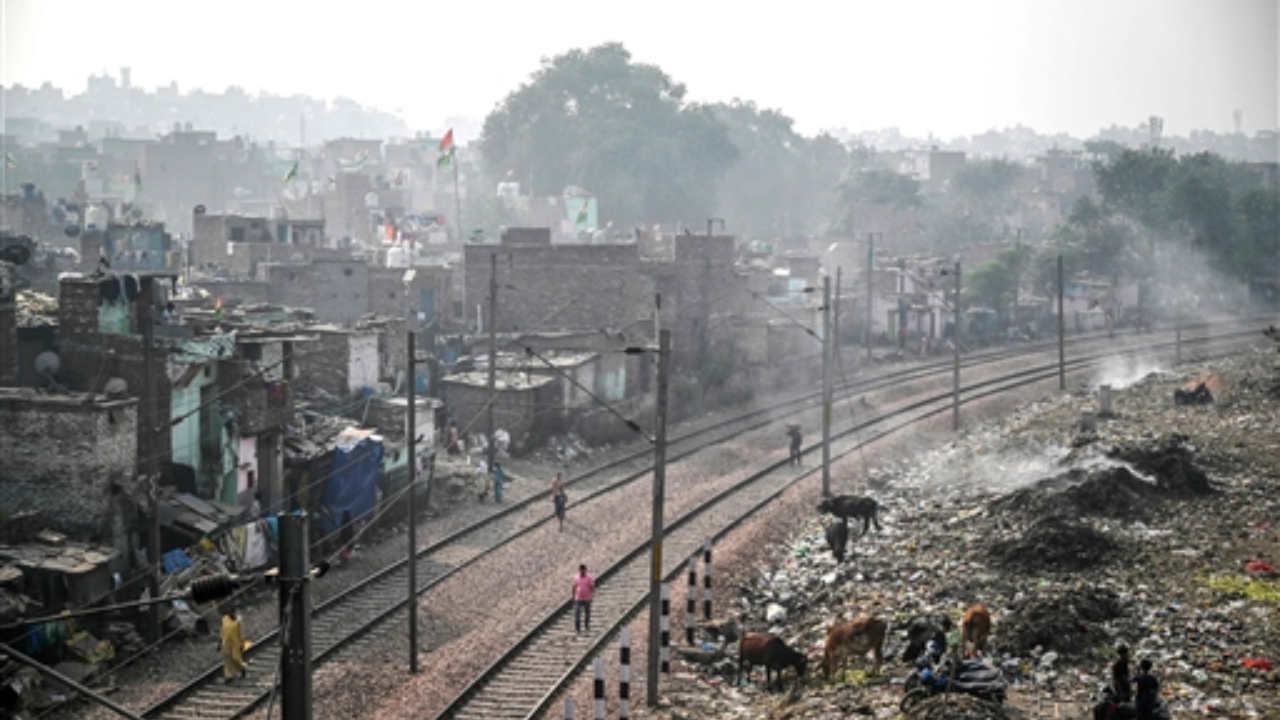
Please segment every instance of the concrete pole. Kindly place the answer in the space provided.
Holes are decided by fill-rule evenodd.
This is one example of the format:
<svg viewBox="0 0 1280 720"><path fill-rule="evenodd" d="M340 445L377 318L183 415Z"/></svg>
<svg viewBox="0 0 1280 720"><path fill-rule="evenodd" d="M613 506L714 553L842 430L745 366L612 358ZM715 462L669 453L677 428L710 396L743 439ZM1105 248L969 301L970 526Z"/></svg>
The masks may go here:
<svg viewBox="0 0 1280 720"><path fill-rule="evenodd" d="M150 515L148 538L149 592L151 599L160 598L161 560L161 537L159 513L160 474L158 470L158 453L155 438L157 434L154 359L154 309L156 284L154 279L147 284L148 288L140 305L140 320L143 342L144 378L142 390L144 397L143 406L140 410L143 438L142 447L146 453L143 462L149 487ZM149 641L159 643L163 638L161 607L158 603L150 607L150 624Z"/></svg>
<svg viewBox="0 0 1280 720"><path fill-rule="evenodd" d="M416 361L415 344L415 335L412 329L412 313L406 314L407 344L406 395L407 399L406 432L408 515L408 594L410 673L415 675L419 671L417 650L418 644L416 561L416 480L416 410L415 365Z"/></svg>
<svg viewBox="0 0 1280 720"><path fill-rule="evenodd" d="M498 290L497 273L497 253L491 253L491 270L489 320L489 337L490 347L489 352L490 360L488 370L488 396L489 400L487 408L487 441L486 450L487 464L486 471L492 473L496 457L494 407L496 403L496 367L497 359L496 334L496 309Z"/></svg>
<svg viewBox="0 0 1280 720"><path fill-rule="evenodd" d="M1059 254L1057 261L1058 294L1059 306L1058 321L1059 357L1059 370L1060 390L1065 390L1066 386L1065 379L1065 336L1064 269L1063 256Z"/></svg>
<svg viewBox="0 0 1280 720"><path fill-rule="evenodd" d="M312 679L310 623L310 577L309 544L307 528L308 519L305 512L298 514L280 513L278 517L280 531L279 602L281 637L287 640L280 658L282 720L312 720Z"/></svg>
<svg viewBox="0 0 1280 720"><path fill-rule="evenodd" d="M658 706L659 659L662 642L661 626L662 604L661 599L662 565L663 505L664 496L666 437L670 340L670 330L660 330L658 358L659 362L652 511L651 567L649 615L649 636L647 670L647 706L654 707Z"/></svg>
<svg viewBox="0 0 1280 720"><path fill-rule="evenodd" d="M866 263L866 297L866 325L864 333L864 341L868 360L872 360L872 347L873 337L872 332L873 310L873 286L874 252L874 234L869 233Z"/></svg>
<svg viewBox="0 0 1280 720"><path fill-rule="evenodd" d="M825 276L823 287L823 313L824 325L822 342L823 358L822 374L823 380L822 457L823 455L822 493L823 497L830 497L830 435L832 390L831 355L834 344L832 340L832 297L830 276Z"/></svg>
<svg viewBox="0 0 1280 720"><path fill-rule="evenodd" d="M836 360L840 357L840 310L841 292L842 268L837 267L834 295L833 324L833 346Z"/></svg>
<svg viewBox="0 0 1280 720"><path fill-rule="evenodd" d="M961 323L961 263L957 261L954 268L955 280L954 313L953 350L953 430L959 431L960 427L960 345L959 338Z"/></svg>

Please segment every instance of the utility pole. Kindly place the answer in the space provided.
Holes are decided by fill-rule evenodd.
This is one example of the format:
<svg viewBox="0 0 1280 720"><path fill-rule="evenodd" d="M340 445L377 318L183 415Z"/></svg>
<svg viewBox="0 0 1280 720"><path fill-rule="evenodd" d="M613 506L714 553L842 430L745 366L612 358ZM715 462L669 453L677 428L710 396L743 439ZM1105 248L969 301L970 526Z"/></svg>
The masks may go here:
<svg viewBox="0 0 1280 720"><path fill-rule="evenodd" d="M406 430L408 517L408 592L410 673L415 675L419 671L417 650L418 646L416 555L416 483L417 479L416 464L416 358L414 324L415 315L412 303L411 289L416 270L410 269L405 274L406 315L405 319L407 352L406 377L406 395L407 401Z"/></svg>
<svg viewBox="0 0 1280 720"><path fill-rule="evenodd" d="M1058 298L1059 302L1058 325L1059 355L1059 370L1060 390L1065 390L1066 386L1065 379L1065 337L1064 270L1063 255L1059 254L1057 260Z"/></svg>
<svg viewBox="0 0 1280 720"><path fill-rule="evenodd" d="M838 266L837 269L834 294L833 327L833 338L835 358L839 368L840 348L840 308L841 294L842 268Z"/></svg>
<svg viewBox="0 0 1280 720"><path fill-rule="evenodd" d="M493 252L491 256L491 276L489 305L489 340L490 344L489 355L488 380L487 429L488 434L486 448L487 466L485 471L493 473L495 459L495 431L494 406L496 402L496 368L497 358L496 335L496 309L498 288L497 273L497 253Z"/></svg>
<svg viewBox="0 0 1280 720"><path fill-rule="evenodd" d="M157 433L154 372L154 311L156 284L154 279L150 279L141 307L140 319L143 341L144 380L142 389L144 400L141 412L143 419L143 440L145 472L147 478L150 513L148 540L149 594L152 599L160 598L161 550L161 538L159 512L160 475L158 471ZM160 604L156 603L150 607L151 626L150 641L158 643L163 637L161 610Z"/></svg>
<svg viewBox="0 0 1280 720"><path fill-rule="evenodd" d="M822 493L824 498L830 497L830 433L832 392L831 359L833 343L832 338L832 304L831 279L829 275L823 278L823 313L824 323L822 343L823 361L822 371L823 383L822 454L823 458Z"/></svg>
<svg viewBox="0 0 1280 720"><path fill-rule="evenodd" d="M1018 300L1020 280L1021 268L1023 262L1021 238L1025 232L1023 228L1017 228L1016 233L1015 256L1015 280L1013 288L1013 306L1011 318L1011 324L1014 328L1015 332L1014 338L1016 344L1018 317Z"/></svg>
<svg viewBox="0 0 1280 720"><path fill-rule="evenodd" d="M459 242L465 243L466 241L464 234L459 187L458 172L458 160L456 150L454 150L450 159L450 163L453 167L455 203L455 207L457 216L457 225Z"/></svg>
<svg viewBox="0 0 1280 720"><path fill-rule="evenodd" d="M666 433L670 344L670 330L660 330L658 353L658 375L652 513L651 566L647 678L647 705L655 708L658 704L659 661L661 642L661 601L663 514L665 471Z"/></svg>
<svg viewBox="0 0 1280 720"><path fill-rule="evenodd" d="M872 347L873 337L872 332L873 310L873 282L875 233L868 233L868 240L866 264L866 286L867 303L866 312L866 326L864 332L864 341L868 361L872 360Z"/></svg>
<svg viewBox="0 0 1280 720"><path fill-rule="evenodd" d="M1175 357L1175 363L1181 363L1181 357L1182 313L1181 298L1176 302L1175 317L1176 332Z"/></svg>
<svg viewBox="0 0 1280 720"><path fill-rule="evenodd" d="M960 346L959 337L961 321L961 263L957 260L955 264L954 324L953 341L953 430L959 431L960 427Z"/></svg>
<svg viewBox="0 0 1280 720"><path fill-rule="evenodd" d="M282 720L312 720L312 684L310 618L310 562L306 512L297 514L283 513L278 514L280 534L280 560L278 577L282 651L280 662Z"/></svg>

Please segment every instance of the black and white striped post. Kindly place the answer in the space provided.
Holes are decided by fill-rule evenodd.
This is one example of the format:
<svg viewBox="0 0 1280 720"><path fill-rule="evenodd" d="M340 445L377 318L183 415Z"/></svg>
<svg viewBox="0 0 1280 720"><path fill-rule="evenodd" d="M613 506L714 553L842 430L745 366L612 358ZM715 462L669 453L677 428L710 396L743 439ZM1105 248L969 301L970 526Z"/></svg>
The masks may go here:
<svg viewBox="0 0 1280 720"><path fill-rule="evenodd" d="M704 619L708 621L712 621L712 549L711 540L707 539L703 548L703 560L704 564L703 579L704 583L703 596L703 605Z"/></svg>
<svg viewBox="0 0 1280 720"><path fill-rule="evenodd" d="M687 644L691 646L695 644L696 611L697 599L697 588L696 555L688 560L688 581L686 599L685 639Z"/></svg>
<svg viewBox="0 0 1280 720"><path fill-rule="evenodd" d="M619 720L629 720L630 714L631 656L631 636L629 628L622 628L620 640L619 703Z"/></svg>
<svg viewBox="0 0 1280 720"><path fill-rule="evenodd" d="M661 617L660 622L660 669L662 673L670 674L670 590L668 584L662 583L660 590Z"/></svg>
<svg viewBox="0 0 1280 720"><path fill-rule="evenodd" d="M605 720L605 667L603 658L597 658L594 663L594 670L595 676L593 689L594 711L594 716L595 720Z"/></svg>
<svg viewBox="0 0 1280 720"><path fill-rule="evenodd" d="M564 720L575 720L575 710L574 701L571 699L565 699L564 705L563 716Z"/></svg>

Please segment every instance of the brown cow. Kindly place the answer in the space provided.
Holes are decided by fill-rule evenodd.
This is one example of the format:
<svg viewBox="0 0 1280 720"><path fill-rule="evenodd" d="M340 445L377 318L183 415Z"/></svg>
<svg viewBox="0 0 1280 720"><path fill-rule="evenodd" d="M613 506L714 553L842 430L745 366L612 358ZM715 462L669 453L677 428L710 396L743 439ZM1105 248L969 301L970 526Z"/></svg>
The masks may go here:
<svg viewBox="0 0 1280 720"><path fill-rule="evenodd" d="M776 672L780 684L783 670L789 667L795 669L798 683L805 675L807 667L807 656L789 647L783 640L772 634L754 633L745 633L740 642L740 655L737 681L741 681L744 666L746 666L748 681L753 665L763 665L766 669L766 690L771 685L771 672Z"/></svg>
<svg viewBox="0 0 1280 720"><path fill-rule="evenodd" d="M832 626L828 632L825 643L823 663L825 675L828 679L851 657L864 655L870 651L874 655L874 674L879 674L882 661L882 650L887 631L887 623L883 620L864 615L851 622Z"/></svg>
<svg viewBox="0 0 1280 720"><path fill-rule="evenodd" d="M972 641L974 653L981 653L985 651L987 641L991 632L992 618L988 609L983 604L974 604L965 611L960 626L960 647L967 657L969 653L968 643Z"/></svg>

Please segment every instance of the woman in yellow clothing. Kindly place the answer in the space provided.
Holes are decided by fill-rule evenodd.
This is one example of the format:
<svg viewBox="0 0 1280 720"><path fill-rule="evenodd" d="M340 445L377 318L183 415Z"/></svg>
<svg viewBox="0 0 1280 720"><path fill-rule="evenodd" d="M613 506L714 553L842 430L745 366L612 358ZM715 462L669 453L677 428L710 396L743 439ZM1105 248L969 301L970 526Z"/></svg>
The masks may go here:
<svg viewBox="0 0 1280 720"><path fill-rule="evenodd" d="M229 682L237 676L243 677L246 673L247 664L243 657L244 643L241 621L230 611L224 611L221 629L221 650L224 663L224 682Z"/></svg>

